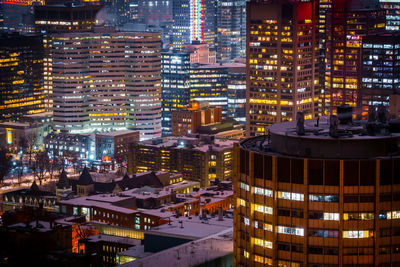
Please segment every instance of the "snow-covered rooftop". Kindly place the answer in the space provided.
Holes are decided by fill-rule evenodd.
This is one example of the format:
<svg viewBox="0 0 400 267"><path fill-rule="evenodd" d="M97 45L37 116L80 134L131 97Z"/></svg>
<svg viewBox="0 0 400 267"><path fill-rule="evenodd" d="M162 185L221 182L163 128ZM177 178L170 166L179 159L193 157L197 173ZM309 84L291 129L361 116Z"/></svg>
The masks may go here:
<svg viewBox="0 0 400 267"><path fill-rule="evenodd" d="M220 232L220 233L198 240L194 241L156 253L150 256L121 265L125 267L143 266L150 267L157 267L161 266L166 267L186 266L184 267L196 266L233 253L233 228L231 227Z"/></svg>

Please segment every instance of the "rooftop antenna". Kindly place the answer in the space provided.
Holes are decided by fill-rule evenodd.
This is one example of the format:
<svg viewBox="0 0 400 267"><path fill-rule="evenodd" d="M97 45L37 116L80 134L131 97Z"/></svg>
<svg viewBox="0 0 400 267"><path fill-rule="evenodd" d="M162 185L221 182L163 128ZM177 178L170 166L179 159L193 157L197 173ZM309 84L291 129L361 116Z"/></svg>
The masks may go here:
<svg viewBox="0 0 400 267"><path fill-rule="evenodd" d="M296 131L298 135L305 135L304 120L304 116L303 112L297 112L296 119L297 120Z"/></svg>

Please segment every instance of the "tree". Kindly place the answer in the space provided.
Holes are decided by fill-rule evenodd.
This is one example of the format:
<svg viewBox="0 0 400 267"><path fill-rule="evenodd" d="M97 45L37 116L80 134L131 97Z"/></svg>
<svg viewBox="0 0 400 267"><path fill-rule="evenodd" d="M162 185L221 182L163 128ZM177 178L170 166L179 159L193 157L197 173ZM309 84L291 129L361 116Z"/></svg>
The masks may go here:
<svg viewBox="0 0 400 267"><path fill-rule="evenodd" d="M47 151L41 151L36 154L35 159L31 164L31 168L34 176L34 178L39 180L40 185L42 185L42 181L44 180L46 173L47 171L48 173L49 165L49 159Z"/></svg>
<svg viewBox="0 0 400 267"><path fill-rule="evenodd" d="M30 135L21 137L20 141L19 142L20 147L24 153L28 155L28 165L31 166L32 160L33 155L35 151L35 147L37 139L35 134Z"/></svg>
<svg viewBox="0 0 400 267"><path fill-rule="evenodd" d="M4 178L9 172L11 168L11 156L7 155L7 149L3 147L0 147L0 182L2 183L4 179Z"/></svg>
<svg viewBox="0 0 400 267"><path fill-rule="evenodd" d="M53 156L53 158L50 162L49 160L48 168L48 172L50 176L51 181L57 173L59 173L62 168L62 160L55 156Z"/></svg>

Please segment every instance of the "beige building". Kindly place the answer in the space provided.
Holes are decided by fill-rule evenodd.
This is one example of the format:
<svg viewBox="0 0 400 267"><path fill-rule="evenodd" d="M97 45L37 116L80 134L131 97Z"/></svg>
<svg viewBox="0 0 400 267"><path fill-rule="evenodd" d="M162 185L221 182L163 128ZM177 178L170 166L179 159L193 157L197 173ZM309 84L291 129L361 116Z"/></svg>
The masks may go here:
<svg viewBox="0 0 400 267"><path fill-rule="evenodd" d="M98 131L126 130L126 128L140 132L140 139L146 139L161 136L161 61L160 57L161 41L159 33L143 32L120 32L111 27L96 27L90 32L57 34L53 36L52 55L52 74L54 109L54 121L55 130L76 133L84 133Z"/></svg>
<svg viewBox="0 0 400 267"><path fill-rule="evenodd" d="M216 63L216 51L209 48L209 44L205 43L200 44L194 43L190 44L186 44L182 46L182 50L186 52L190 53L190 62L193 63Z"/></svg>

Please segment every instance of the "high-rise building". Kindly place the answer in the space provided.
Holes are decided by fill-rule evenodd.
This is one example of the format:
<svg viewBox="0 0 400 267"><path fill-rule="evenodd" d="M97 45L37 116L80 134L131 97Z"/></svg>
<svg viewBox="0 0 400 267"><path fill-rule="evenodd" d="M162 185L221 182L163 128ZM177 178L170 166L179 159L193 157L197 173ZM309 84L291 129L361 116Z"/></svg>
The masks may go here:
<svg viewBox="0 0 400 267"><path fill-rule="evenodd" d="M227 89L228 106L227 109L227 118L232 118L244 126L246 123L246 75L245 64L243 64L243 68L236 68L232 69L228 72Z"/></svg>
<svg viewBox="0 0 400 267"><path fill-rule="evenodd" d="M232 61L234 58L245 57L246 41L246 0L218 0L217 17L217 57L220 62Z"/></svg>
<svg viewBox="0 0 400 267"><path fill-rule="evenodd" d="M303 130L301 122L288 122L275 124L269 127L269 135L249 138L240 142L234 149L234 192L237 202L234 215L234 266L347 266L392 266L398 264L399 260L396 252L400 246L400 242L397 238L400 205L397 199L400 194L399 185L400 164L399 149L391 144L400 141L400 136L396 123L381 126L397 130L393 132L378 129L382 123L370 122L369 127L366 122L355 122L351 124L351 117L338 124L333 116L331 125L328 118L322 116L319 121L313 120L305 121ZM363 134L369 130L371 135ZM308 133L303 135L302 130Z"/></svg>
<svg viewBox="0 0 400 267"><path fill-rule="evenodd" d="M109 27L99 27L90 32L55 34L52 38L52 78L54 89L54 117L53 122L56 130L77 133L91 132L95 130L102 131L116 130L128 128L140 131L142 139L161 136L161 78L160 49L161 41L158 33L142 32L121 32Z"/></svg>
<svg viewBox="0 0 400 267"><path fill-rule="evenodd" d="M381 8L383 8L386 12L386 30L391 31L399 31L400 29L400 0L379 0Z"/></svg>
<svg viewBox="0 0 400 267"><path fill-rule="evenodd" d="M24 115L45 112L45 94L43 86L43 59L44 55L43 46L43 40L41 36L33 35L24 35L3 33L0 37L0 89L1 93L0 102L0 122L11 120L17 120Z"/></svg>
<svg viewBox="0 0 400 267"><path fill-rule="evenodd" d="M162 94L162 132L163 136L171 134L171 111L185 107L189 104L190 98L190 82L189 78L190 66L190 53L186 52L178 52L172 51L170 52L162 53Z"/></svg>
<svg viewBox="0 0 400 267"><path fill-rule="evenodd" d="M319 0L318 11L318 29L319 55L319 86L316 91L319 95L324 92L325 76L326 68L325 56L326 50L326 42L327 38L326 31L326 18L332 7L332 0ZM318 107L321 114L324 112L322 98L319 98Z"/></svg>
<svg viewBox="0 0 400 267"><path fill-rule="evenodd" d="M90 5L57 3L55 0L52 4L50 0L50 4L42 6L34 6L35 26L36 32L44 34L43 41L45 50L45 54L43 63L44 85L44 89L46 96L45 106L47 111L51 111L53 107L53 87L51 73L52 73L51 48L52 41L51 38L54 33L75 32L81 32L90 31L96 23L96 17L102 6L98 5Z"/></svg>
<svg viewBox="0 0 400 267"><path fill-rule="evenodd" d="M318 49L316 35L316 2L299 2L285 1L281 3L253 2L247 3L247 43L246 50L247 58L246 62L247 66L247 100L246 107L247 111L246 126L247 134L251 136L264 134L266 126L274 123L294 120L298 111L304 112L307 120L313 118L318 112L316 88L318 87Z"/></svg>
<svg viewBox="0 0 400 267"><path fill-rule="evenodd" d="M210 107L214 107L218 106L222 108L223 117L226 117L228 106L227 84L228 80L228 69L227 64L221 64L217 63L211 64L198 64L196 63L191 65L190 74L190 101L209 102ZM235 63L228 63L233 65Z"/></svg>
<svg viewBox="0 0 400 267"><path fill-rule="evenodd" d="M378 106L380 105L389 106L389 95L400 94L400 59L398 56L400 53L400 36L397 34L390 34L386 34L371 36L367 36L363 38L362 55L362 81L361 86L362 106L368 109L368 106Z"/></svg>
<svg viewBox="0 0 400 267"><path fill-rule="evenodd" d="M206 63L190 63L191 59L195 61L208 61L216 58L210 56L209 52L203 54L201 50L186 49L185 51L173 51L162 53L162 127L164 136L171 134L171 111L186 107L191 101L208 102L211 107L222 107L224 117L236 118L239 113L243 115L241 109L244 111L243 101L245 98L239 89L245 87L245 64L241 63L214 63L210 64ZM228 86L231 88L229 101L228 98ZM232 104L228 113L228 101ZM201 45L190 45L185 47L196 47Z"/></svg>
<svg viewBox="0 0 400 267"><path fill-rule="evenodd" d="M202 43L206 42L213 48L215 44L216 32L216 5L215 0L195 0L191 1L187 0L173 0L173 7L172 11L173 15L172 40L172 46L175 48L180 49L183 44L191 44L193 41Z"/></svg>
<svg viewBox="0 0 400 267"><path fill-rule="evenodd" d="M171 37L171 43L172 47L176 49L180 49L184 43L185 44L190 43L191 22L190 9L190 4L188 0L173 0L173 11L172 9L173 17L173 23Z"/></svg>
<svg viewBox="0 0 400 267"><path fill-rule="evenodd" d="M326 62L325 75L325 87L321 93L323 100L323 108L326 115L328 112L335 113L337 107L343 104L347 104L354 107L359 107L361 103L361 98L360 93L362 72L361 74L362 57L361 53L362 47L362 41L365 36L380 33L385 30L385 12L379 8L379 2L372 0L368 1L360 0L344 0L342 1L333 1L331 10L327 12L326 21L326 49L325 58Z"/></svg>

